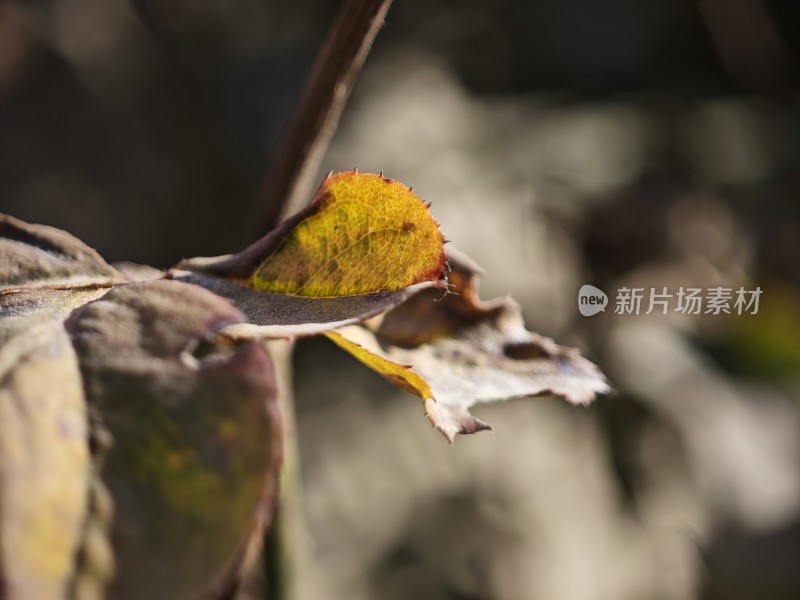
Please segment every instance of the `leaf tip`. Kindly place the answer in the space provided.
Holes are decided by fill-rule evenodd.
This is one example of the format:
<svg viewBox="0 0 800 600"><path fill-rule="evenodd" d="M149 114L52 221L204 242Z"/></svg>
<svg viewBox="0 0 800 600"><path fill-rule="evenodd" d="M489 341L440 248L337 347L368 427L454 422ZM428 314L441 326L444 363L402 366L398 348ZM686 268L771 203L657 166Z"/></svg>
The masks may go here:
<svg viewBox="0 0 800 600"><path fill-rule="evenodd" d="M494 431L494 427L487 423L482 421L471 415L468 415L468 419L462 424L459 433L464 434L471 434L483 431Z"/></svg>
<svg viewBox="0 0 800 600"><path fill-rule="evenodd" d="M489 424L484 422L465 411L460 411L454 412L450 409L444 406L439 405L434 397L429 397L424 399L424 407L426 415L434 427L442 433L451 445L453 445L457 434L472 434L484 431L494 431L494 428Z"/></svg>

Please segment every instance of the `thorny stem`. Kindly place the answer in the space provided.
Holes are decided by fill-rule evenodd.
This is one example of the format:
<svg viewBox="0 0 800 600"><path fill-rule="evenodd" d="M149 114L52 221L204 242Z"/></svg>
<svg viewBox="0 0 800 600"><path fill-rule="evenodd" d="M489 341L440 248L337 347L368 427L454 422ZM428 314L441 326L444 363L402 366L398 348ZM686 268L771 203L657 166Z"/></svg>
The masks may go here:
<svg viewBox="0 0 800 600"><path fill-rule="evenodd" d="M345 0L312 68L303 93L260 190L256 207L256 238L266 234L285 218L303 207L310 197L320 164L334 132L350 92L383 22L392 0Z"/></svg>

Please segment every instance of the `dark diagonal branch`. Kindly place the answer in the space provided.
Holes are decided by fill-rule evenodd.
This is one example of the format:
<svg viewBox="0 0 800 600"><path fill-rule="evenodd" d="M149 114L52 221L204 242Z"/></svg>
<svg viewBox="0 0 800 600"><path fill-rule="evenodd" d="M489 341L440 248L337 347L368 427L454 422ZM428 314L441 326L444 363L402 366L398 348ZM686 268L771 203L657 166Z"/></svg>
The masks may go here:
<svg viewBox="0 0 800 600"><path fill-rule="evenodd" d="M258 236L264 235L286 217L301 208L310 197L320 163L332 137L349 94L388 10L392 0L345 0L309 76L305 89L291 121L283 136L259 194L256 207L255 232Z"/></svg>

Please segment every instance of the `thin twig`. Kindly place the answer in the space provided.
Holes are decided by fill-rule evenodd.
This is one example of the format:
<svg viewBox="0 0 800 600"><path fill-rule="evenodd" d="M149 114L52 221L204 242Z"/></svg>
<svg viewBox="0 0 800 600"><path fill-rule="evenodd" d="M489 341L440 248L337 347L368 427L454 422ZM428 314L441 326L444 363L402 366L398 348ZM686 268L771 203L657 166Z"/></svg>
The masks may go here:
<svg viewBox="0 0 800 600"><path fill-rule="evenodd" d="M259 192L256 208L255 233L259 237L270 231L287 216L299 210L310 198L320 164L334 132L349 94L384 19L392 0L346 0L339 13L310 73L305 89L291 121L279 145L277 154Z"/></svg>

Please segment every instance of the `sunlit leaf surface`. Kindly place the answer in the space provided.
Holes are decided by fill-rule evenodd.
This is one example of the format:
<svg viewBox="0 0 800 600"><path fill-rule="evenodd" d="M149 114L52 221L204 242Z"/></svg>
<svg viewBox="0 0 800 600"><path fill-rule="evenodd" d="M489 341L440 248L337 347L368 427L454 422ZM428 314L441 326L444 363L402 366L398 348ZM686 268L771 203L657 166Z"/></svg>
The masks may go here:
<svg viewBox="0 0 800 600"><path fill-rule="evenodd" d="M228 256L190 259L181 263L170 277L205 287L230 300L248 316L248 326L235 327L231 334L236 336L286 337L315 334L363 320L392 308L424 288L444 288L445 255L443 238L425 203L399 182L374 174L363 174L353 171L327 176L310 206L288 219L277 229L240 253Z"/></svg>
<svg viewBox="0 0 800 600"><path fill-rule="evenodd" d="M410 189L398 182L378 175L346 172L327 177L323 182L306 217L295 225L258 267L252 278L252 285L262 289L295 295L317 297L346 296L401 289L420 282L440 279L444 266L443 238L427 207Z"/></svg>

